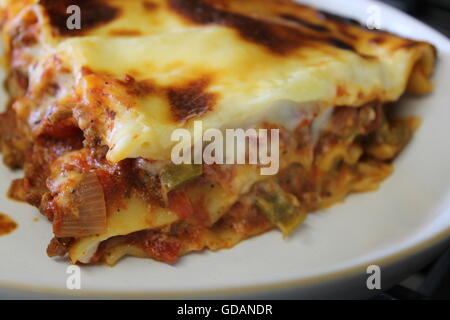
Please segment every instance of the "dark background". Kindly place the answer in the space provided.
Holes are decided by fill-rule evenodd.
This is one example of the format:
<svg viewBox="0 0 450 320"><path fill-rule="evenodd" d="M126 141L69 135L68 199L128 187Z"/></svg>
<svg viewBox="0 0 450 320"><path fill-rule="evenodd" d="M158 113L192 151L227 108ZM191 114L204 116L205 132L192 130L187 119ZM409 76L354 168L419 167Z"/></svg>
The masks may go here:
<svg viewBox="0 0 450 320"><path fill-rule="evenodd" d="M450 0L379 0L386 3L387 3L407 12L411 15L423 21L427 24L431 26L450 37Z"/></svg>
<svg viewBox="0 0 450 320"><path fill-rule="evenodd" d="M419 273L412 275L407 279L393 288L375 297L375 299L388 300L429 299L450 299L450 248L441 257ZM450 0L379 0L396 7L421 20L446 35L450 38Z"/></svg>

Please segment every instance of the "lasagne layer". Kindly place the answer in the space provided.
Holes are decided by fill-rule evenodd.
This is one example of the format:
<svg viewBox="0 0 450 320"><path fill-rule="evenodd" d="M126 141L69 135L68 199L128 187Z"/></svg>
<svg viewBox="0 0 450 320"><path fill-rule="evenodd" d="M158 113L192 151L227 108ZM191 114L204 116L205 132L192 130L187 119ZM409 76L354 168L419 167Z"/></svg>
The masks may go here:
<svg viewBox="0 0 450 320"><path fill-rule="evenodd" d="M89 0L0 0L1 20L8 76L6 86L11 98L7 111L0 116L0 145L5 163L11 168L24 168L24 178L13 182L9 195L36 206L53 224L54 237L47 250L50 256L68 256L73 263L115 262L124 255L144 256L171 263L180 256L195 250L228 248L247 238L277 228L286 236L302 223L307 214L341 201L348 193L374 190L392 171L391 163L410 139L419 122L415 119L396 119L393 115L394 104L404 93L425 94L433 90L429 79L434 68L436 50L430 43L402 38L384 31L370 30L355 22L287 0ZM175 165L171 162L172 134L176 129L185 129L193 135L195 121L201 121L203 129L258 128L280 130L280 172L274 176L261 176L259 165ZM80 7L81 29L68 28L68 6Z"/></svg>

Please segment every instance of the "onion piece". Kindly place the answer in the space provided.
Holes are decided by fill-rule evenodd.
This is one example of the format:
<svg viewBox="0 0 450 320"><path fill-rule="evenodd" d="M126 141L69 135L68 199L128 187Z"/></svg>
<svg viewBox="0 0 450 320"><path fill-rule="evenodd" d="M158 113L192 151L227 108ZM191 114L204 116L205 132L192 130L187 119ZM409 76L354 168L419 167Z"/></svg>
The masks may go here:
<svg viewBox="0 0 450 320"><path fill-rule="evenodd" d="M160 174L160 178L162 186L166 194L171 191L188 182L202 175L203 169L201 165L193 164L181 164L179 165L171 164L166 166L161 170Z"/></svg>
<svg viewBox="0 0 450 320"><path fill-rule="evenodd" d="M69 214L60 213L59 219L55 219L53 227L55 235L58 237L82 237L100 234L106 231L106 204L103 189L98 178L94 172L90 172L83 175L81 181L75 189L73 202L77 207L78 215L76 216Z"/></svg>
<svg viewBox="0 0 450 320"><path fill-rule="evenodd" d="M86 264L90 263L92 259L95 255L97 251L100 244L100 242L97 242L90 246L78 260L80 262Z"/></svg>

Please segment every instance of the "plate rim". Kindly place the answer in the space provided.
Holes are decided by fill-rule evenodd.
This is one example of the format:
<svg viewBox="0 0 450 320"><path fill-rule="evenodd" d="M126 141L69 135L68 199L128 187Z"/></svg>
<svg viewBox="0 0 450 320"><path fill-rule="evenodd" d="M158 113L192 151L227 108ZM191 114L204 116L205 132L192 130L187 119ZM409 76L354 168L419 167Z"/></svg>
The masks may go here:
<svg viewBox="0 0 450 320"><path fill-rule="evenodd" d="M272 291L281 290L286 291L313 283L326 283L365 272L367 265L377 265L381 268L391 264L400 262L408 258L425 252L433 248L450 241L450 225L446 229L437 234L431 236L412 246L386 256L378 258L369 262L363 262L351 267L343 267L340 269L321 274L303 278L283 281L276 281L272 283L257 285L252 285L213 289L208 289L165 291L150 291L142 290L135 292L103 290L81 290L81 291L29 285L19 285L3 281L0 282L0 290L13 290L17 292L25 294L30 293L45 294L62 297L83 298L81 297L94 298L98 297L107 298L123 298L127 299L138 298L156 298L160 299L167 298L171 299L182 298L187 296L202 297L212 297L237 295L248 295L254 293L264 293Z"/></svg>

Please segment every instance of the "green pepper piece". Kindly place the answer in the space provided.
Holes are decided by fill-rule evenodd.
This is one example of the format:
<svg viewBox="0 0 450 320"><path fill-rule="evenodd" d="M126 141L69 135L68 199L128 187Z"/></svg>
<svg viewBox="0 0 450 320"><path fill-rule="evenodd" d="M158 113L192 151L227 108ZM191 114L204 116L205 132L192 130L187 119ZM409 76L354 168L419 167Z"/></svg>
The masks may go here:
<svg viewBox="0 0 450 320"><path fill-rule="evenodd" d="M288 236L292 231L304 221L306 217L306 213L300 209L300 205L297 198L293 195L284 191L276 182L270 180L258 183L255 189L255 204L266 217L270 221L282 231L284 237Z"/></svg>
<svg viewBox="0 0 450 320"><path fill-rule="evenodd" d="M179 164L181 165L170 164L162 169L160 173L160 180L162 185L164 189L167 193L175 189L193 179L198 177L203 174L203 170L202 165L190 164Z"/></svg>

